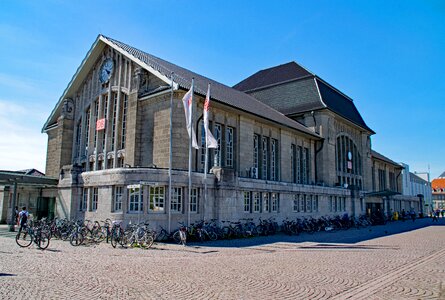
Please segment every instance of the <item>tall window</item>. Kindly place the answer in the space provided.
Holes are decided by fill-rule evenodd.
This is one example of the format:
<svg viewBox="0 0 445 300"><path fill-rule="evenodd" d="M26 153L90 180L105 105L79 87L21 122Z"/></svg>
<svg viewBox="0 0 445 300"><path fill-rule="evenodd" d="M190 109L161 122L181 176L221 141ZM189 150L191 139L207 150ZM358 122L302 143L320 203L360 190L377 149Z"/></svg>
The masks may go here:
<svg viewBox="0 0 445 300"><path fill-rule="evenodd" d="M198 212L199 203L198 200L199 193L197 192L200 191L196 188L192 188L191 192L190 207L190 211L193 212Z"/></svg>
<svg viewBox="0 0 445 300"><path fill-rule="evenodd" d="M301 197L300 202L300 212L305 212L306 210L306 196L304 193Z"/></svg>
<svg viewBox="0 0 445 300"><path fill-rule="evenodd" d="M92 202L91 209L92 211L96 211L98 206L98 188L93 188L92 191Z"/></svg>
<svg viewBox="0 0 445 300"><path fill-rule="evenodd" d="M162 212L164 211L165 203L165 191L164 187L150 187L150 210L151 210L155 212Z"/></svg>
<svg viewBox="0 0 445 300"><path fill-rule="evenodd" d="M85 143L85 156L89 155L88 154L89 141L90 123L90 118L91 108L89 107L86 112L86 116L85 137L84 145Z"/></svg>
<svg viewBox="0 0 445 300"><path fill-rule="evenodd" d="M279 198L277 193L272 193L271 196L271 208L272 212L278 212L279 208Z"/></svg>
<svg viewBox="0 0 445 300"><path fill-rule="evenodd" d="M104 112L103 116L106 123L107 118L108 108L108 95L104 95L103 98L104 99L103 104L103 112ZM105 148L106 132L107 129L103 130L102 131L102 150L103 152Z"/></svg>
<svg viewBox="0 0 445 300"><path fill-rule="evenodd" d="M313 211L316 212L318 211L318 199L319 199L318 195L315 195L313 199Z"/></svg>
<svg viewBox="0 0 445 300"><path fill-rule="evenodd" d="M307 148L303 148L302 159L302 182L303 184L307 184L308 183L307 172L307 150L308 150Z"/></svg>
<svg viewBox="0 0 445 300"><path fill-rule="evenodd" d="M129 192L129 212L142 212L143 210L143 190L141 190L138 188L131 188ZM140 199L139 197L140 195Z"/></svg>
<svg viewBox="0 0 445 300"><path fill-rule="evenodd" d="M123 187L121 186L113 186L113 211L115 212L122 211L122 205L123 191Z"/></svg>
<svg viewBox="0 0 445 300"><path fill-rule="evenodd" d="M172 187L171 206L171 211L176 212L182 212L183 194L183 189L179 187L174 187L173 189Z"/></svg>
<svg viewBox="0 0 445 300"><path fill-rule="evenodd" d="M97 136L96 123L98 119L99 109L99 103L98 98L94 103L94 121L95 123L93 127L94 127L94 149L96 149L97 145Z"/></svg>
<svg viewBox="0 0 445 300"><path fill-rule="evenodd" d="M296 150L296 169L297 183L302 183L302 147L300 146L298 146Z"/></svg>
<svg viewBox="0 0 445 300"><path fill-rule="evenodd" d="M381 169L378 170L379 182L379 191L382 191L386 189L386 171Z"/></svg>
<svg viewBox="0 0 445 300"><path fill-rule="evenodd" d="M122 118L121 137L121 145L120 149L125 149L126 139L126 130L128 103L128 97L126 94L122 94L123 98L123 103Z"/></svg>
<svg viewBox="0 0 445 300"><path fill-rule="evenodd" d="M87 207L88 195L88 190L87 188L83 188L82 191L82 197L80 205L80 211L86 211Z"/></svg>
<svg viewBox="0 0 445 300"><path fill-rule="evenodd" d="M200 158L200 162L202 170L204 170L205 166L205 162L206 146L206 137L205 133L204 122L202 121L200 121L201 127L200 125L201 131L201 143ZM206 170L207 172L209 171L207 170Z"/></svg>
<svg viewBox="0 0 445 300"><path fill-rule="evenodd" d="M278 160L278 141L275 139L271 139L271 174L270 179L273 180L277 180L278 174L277 175L278 166L277 168Z"/></svg>
<svg viewBox="0 0 445 300"><path fill-rule="evenodd" d="M259 135L255 134L254 133L253 146L253 167L258 168L259 168Z"/></svg>
<svg viewBox="0 0 445 300"><path fill-rule="evenodd" d="M395 191L397 190L396 187L396 180L394 172L389 172L389 179L390 189L391 191Z"/></svg>
<svg viewBox="0 0 445 300"><path fill-rule="evenodd" d="M250 213L251 211L251 196L250 192L246 192L248 191L244 192L244 212L246 213Z"/></svg>
<svg viewBox="0 0 445 300"><path fill-rule="evenodd" d="M268 179L268 173L269 163L268 165L269 159L269 145L268 138L266 137L262 137L262 171L261 178L264 179Z"/></svg>
<svg viewBox="0 0 445 300"><path fill-rule="evenodd" d="M336 163L338 183L339 185L350 184L354 184L361 188L362 167L361 156L358 148L352 139L345 135L341 135L337 137L336 144Z"/></svg>
<svg viewBox="0 0 445 300"><path fill-rule="evenodd" d="M233 162L234 142L234 128L230 127L226 127L226 138L225 136L226 144L226 153L225 151L226 164L224 164L228 167L233 167Z"/></svg>
<svg viewBox="0 0 445 300"><path fill-rule="evenodd" d="M115 134L116 130L117 106L117 93L113 93L113 115L111 129L111 149L113 149L114 151L115 145Z"/></svg>
<svg viewBox="0 0 445 300"><path fill-rule="evenodd" d="M216 140L218 144L218 147L215 149L214 154L214 166L221 166L221 150L222 132L222 125L218 123L216 123L214 127L214 137Z"/></svg>
<svg viewBox="0 0 445 300"><path fill-rule="evenodd" d="M295 196L294 194L293 205L293 210L294 212L298 212L300 211L299 196L297 193Z"/></svg>
<svg viewBox="0 0 445 300"><path fill-rule="evenodd" d="M291 182L296 183L296 146L293 144L291 144L291 150L290 148L291 154L290 152L291 169Z"/></svg>
<svg viewBox="0 0 445 300"><path fill-rule="evenodd" d="M80 157L81 151L81 144L82 126L82 119L80 119L76 126L76 135L75 152L75 156L76 158Z"/></svg>
<svg viewBox="0 0 445 300"><path fill-rule="evenodd" d="M305 211L307 212L311 212L312 208L312 195L308 195L306 199L306 206Z"/></svg>
<svg viewBox="0 0 445 300"><path fill-rule="evenodd" d="M262 211L266 212L270 212L270 200L269 193L263 193L263 204L264 210Z"/></svg>
<svg viewBox="0 0 445 300"><path fill-rule="evenodd" d="M253 212L257 213L261 212L261 200L260 193L256 192L253 192Z"/></svg>

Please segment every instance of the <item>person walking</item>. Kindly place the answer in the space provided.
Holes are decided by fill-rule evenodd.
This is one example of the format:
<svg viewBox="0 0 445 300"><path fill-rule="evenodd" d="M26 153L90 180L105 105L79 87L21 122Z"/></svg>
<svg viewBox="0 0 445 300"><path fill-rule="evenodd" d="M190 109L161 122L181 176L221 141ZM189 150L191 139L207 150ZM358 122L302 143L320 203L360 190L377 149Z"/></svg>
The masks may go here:
<svg viewBox="0 0 445 300"><path fill-rule="evenodd" d="M438 216L437 212L433 210L432 213L432 222L436 221L437 223L438 221Z"/></svg>
<svg viewBox="0 0 445 300"><path fill-rule="evenodd" d="M413 208L411 208L410 212L410 216L413 222L415 222L416 214Z"/></svg>
<svg viewBox="0 0 445 300"><path fill-rule="evenodd" d="M23 206L22 209L19 214L19 223L20 227L19 229L19 233L21 232L23 228L26 228L29 215L28 211L27 211L25 206Z"/></svg>

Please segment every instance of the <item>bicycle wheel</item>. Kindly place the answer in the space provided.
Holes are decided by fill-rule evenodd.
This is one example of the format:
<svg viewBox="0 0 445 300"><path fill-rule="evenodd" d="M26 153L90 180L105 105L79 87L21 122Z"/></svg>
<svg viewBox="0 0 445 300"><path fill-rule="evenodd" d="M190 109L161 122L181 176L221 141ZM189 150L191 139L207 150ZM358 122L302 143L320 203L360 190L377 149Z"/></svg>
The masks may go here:
<svg viewBox="0 0 445 300"><path fill-rule="evenodd" d="M175 232L174 233L172 237L175 242L179 244L181 244L181 237L180 230L178 230Z"/></svg>
<svg viewBox="0 0 445 300"><path fill-rule="evenodd" d="M143 239L143 243L146 248L150 248L153 244L154 243L154 239L152 235L148 233L146 233Z"/></svg>
<svg viewBox="0 0 445 300"><path fill-rule="evenodd" d="M78 246L82 244L84 240L84 236L80 233L76 233L78 232L74 233L73 233L70 238L70 244L73 246Z"/></svg>
<svg viewBox="0 0 445 300"><path fill-rule="evenodd" d="M49 246L50 238L46 232L41 232L37 240L37 245L40 249L44 250L45 249Z"/></svg>
<svg viewBox="0 0 445 300"><path fill-rule="evenodd" d="M30 246L33 240L32 236L26 231L21 231L23 232L19 232L16 236L16 243L21 247L26 247Z"/></svg>
<svg viewBox="0 0 445 300"><path fill-rule="evenodd" d="M187 236L185 231L179 230L180 238L180 243L184 246L186 246L186 240Z"/></svg>
<svg viewBox="0 0 445 300"><path fill-rule="evenodd" d="M117 248L116 247L119 242L119 233L115 232L113 232L111 236L111 244L113 248Z"/></svg>
<svg viewBox="0 0 445 300"><path fill-rule="evenodd" d="M208 232L207 233L210 240L214 241L218 239L218 237L216 233L212 231Z"/></svg>

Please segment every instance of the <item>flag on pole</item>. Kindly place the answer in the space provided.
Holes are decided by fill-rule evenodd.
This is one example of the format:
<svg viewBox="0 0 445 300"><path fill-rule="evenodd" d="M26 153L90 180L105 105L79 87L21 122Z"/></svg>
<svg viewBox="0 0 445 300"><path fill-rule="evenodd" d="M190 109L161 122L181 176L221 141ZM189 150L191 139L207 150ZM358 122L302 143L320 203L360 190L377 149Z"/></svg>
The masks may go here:
<svg viewBox="0 0 445 300"><path fill-rule="evenodd" d="M214 137L209 129L208 115L210 104L210 84L208 84L208 89L204 105L203 115L204 125L206 140L206 147L209 148L218 148L218 143Z"/></svg>
<svg viewBox="0 0 445 300"><path fill-rule="evenodd" d="M199 147L196 140L196 136L193 127L191 123L192 116L191 116L192 94L193 96L193 84L191 88L186 94L185 94L182 100L183 102L185 114L187 131L188 131L189 139L191 136L192 140L192 144L193 148L198 149L199 149Z"/></svg>

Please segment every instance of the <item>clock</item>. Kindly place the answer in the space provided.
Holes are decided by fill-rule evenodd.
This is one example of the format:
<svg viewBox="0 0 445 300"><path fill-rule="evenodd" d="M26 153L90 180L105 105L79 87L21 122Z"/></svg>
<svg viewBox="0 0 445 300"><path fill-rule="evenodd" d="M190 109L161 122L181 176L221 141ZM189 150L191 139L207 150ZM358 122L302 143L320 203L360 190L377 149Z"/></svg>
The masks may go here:
<svg viewBox="0 0 445 300"><path fill-rule="evenodd" d="M112 59L111 58L107 58L102 64L100 68L99 75L99 79L102 84L107 83L109 80L112 74L114 68L114 64Z"/></svg>

